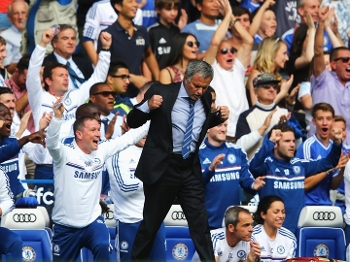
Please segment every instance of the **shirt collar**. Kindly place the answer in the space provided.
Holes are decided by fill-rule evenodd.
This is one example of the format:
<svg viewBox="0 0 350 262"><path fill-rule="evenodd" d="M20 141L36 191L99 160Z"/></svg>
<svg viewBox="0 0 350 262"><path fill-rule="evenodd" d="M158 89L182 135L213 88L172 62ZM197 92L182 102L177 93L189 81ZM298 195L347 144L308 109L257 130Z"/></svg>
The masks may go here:
<svg viewBox="0 0 350 262"><path fill-rule="evenodd" d="M121 26L118 20L114 23L114 25L118 32L119 31L126 31L126 29ZM134 31L137 31L137 28L133 22L132 22L134 26Z"/></svg>
<svg viewBox="0 0 350 262"><path fill-rule="evenodd" d="M179 97L184 98L189 98L189 96L184 86L183 82L182 81L181 86L179 92Z"/></svg>
<svg viewBox="0 0 350 262"><path fill-rule="evenodd" d="M13 24L11 27L11 28L13 31L19 34L21 34L21 31L17 29Z"/></svg>
<svg viewBox="0 0 350 262"><path fill-rule="evenodd" d="M71 57L67 60L61 56L59 55L55 52L54 51L55 58L56 56L57 62L58 62L64 65L66 65L68 61L70 64L72 64L73 60L72 61L72 57Z"/></svg>

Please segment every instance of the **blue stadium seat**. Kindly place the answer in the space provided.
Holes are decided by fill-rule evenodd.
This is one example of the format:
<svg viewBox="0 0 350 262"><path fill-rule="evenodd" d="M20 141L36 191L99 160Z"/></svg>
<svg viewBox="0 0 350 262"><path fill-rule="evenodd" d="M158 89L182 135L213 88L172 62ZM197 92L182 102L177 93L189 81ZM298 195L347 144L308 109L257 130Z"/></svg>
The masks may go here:
<svg viewBox="0 0 350 262"><path fill-rule="evenodd" d="M322 256L335 259L345 260L345 235L342 228L344 224L341 209L336 206L308 206L303 208L299 216L297 236L298 242L297 256L302 257Z"/></svg>
<svg viewBox="0 0 350 262"><path fill-rule="evenodd" d="M45 229L36 229L32 230L24 229L15 229L11 230L21 237L23 242L22 247L22 251L23 261L34 261L38 262L45 261L52 261L52 252L51 241L50 237L48 233Z"/></svg>
<svg viewBox="0 0 350 262"><path fill-rule="evenodd" d="M166 243L167 247L166 256L166 262L187 261L191 261L195 251L195 247L190 236L189 230L188 226L187 221L180 205L173 205L170 209L164 221L165 227Z"/></svg>

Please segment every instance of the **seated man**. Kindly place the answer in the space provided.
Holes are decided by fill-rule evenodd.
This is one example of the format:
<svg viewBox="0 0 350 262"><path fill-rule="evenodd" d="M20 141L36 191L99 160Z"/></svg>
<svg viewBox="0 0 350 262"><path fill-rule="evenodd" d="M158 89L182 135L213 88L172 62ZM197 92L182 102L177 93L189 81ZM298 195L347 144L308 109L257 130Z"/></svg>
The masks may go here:
<svg viewBox="0 0 350 262"><path fill-rule="evenodd" d="M330 153L324 158L314 161L303 160L294 157L295 151L295 137L293 128L286 124L283 119L278 125L274 127L264 141L262 146L255 154L250 163L250 170L254 177L265 176L265 186L259 192L260 198L273 194L278 196L285 200L286 219L283 226L295 234L298 220L301 210L305 205L304 178L334 167L338 163L340 156L342 144L342 133L340 129L332 130L334 133L334 141Z"/></svg>
<svg viewBox="0 0 350 262"><path fill-rule="evenodd" d="M224 219L225 227L220 228L215 230L211 230L211 236L213 244L215 259L216 262L239 261L258 261L261 254L261 247L258 243L251 240L253 229L253 218L249 211L243 208L236 206L230 206L225 210ZM197 261L197 254L195 254L192 261Z"/></svg>
<svg viewBox="0 0 350 262"><path fill-rule="evenodd" d="M6 86L5 81L5 80L7 77L7 71L4 67L3 65L4 59L5 59L7 55L6 54L6 40L2 37L0 35L0 86Z"/></svg>

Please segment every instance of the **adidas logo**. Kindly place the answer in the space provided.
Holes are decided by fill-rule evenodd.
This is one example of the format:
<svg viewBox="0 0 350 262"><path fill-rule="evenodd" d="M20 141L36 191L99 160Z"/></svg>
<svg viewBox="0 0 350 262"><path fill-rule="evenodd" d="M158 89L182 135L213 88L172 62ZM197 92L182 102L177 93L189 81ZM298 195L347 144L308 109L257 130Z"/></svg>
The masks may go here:
<svg viewBox="0 0 350 262"><path fill-rule="evenodd" d="M114 19L114 16L112 15L108 18L110 19Z"/></svg>
<svg viewBox="0 0 350 262"><path fill-rule="evenodd" d="M210 164L212 162L207 158L201 163L206 164Z"/></svg>
<svg viewBox="0 0 350 262"><path fill-rule="evenodd" d="M275 172L279 172L281 171L277 168L276 167Z"/></svg>
<svg viewBox="0 0 350 262"><path fill-rule="evenodd" d="M159 44L164 44L168 42L163 38L162 37L159 41Z"/></svg>

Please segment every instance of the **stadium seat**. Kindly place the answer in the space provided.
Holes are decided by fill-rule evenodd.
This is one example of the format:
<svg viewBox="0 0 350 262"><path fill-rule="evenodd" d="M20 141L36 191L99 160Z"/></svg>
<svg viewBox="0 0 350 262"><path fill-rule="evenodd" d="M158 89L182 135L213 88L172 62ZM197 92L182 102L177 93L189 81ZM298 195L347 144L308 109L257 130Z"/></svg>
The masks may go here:
<svg viewBox="0 0 350 262"><path fill-rule="evenodd" d="M33 230L25 229L13 229L12 231L17 234L21 237L23 242L22 245L22 253L23 261L34 261L38 262L45 261L52 261L52 252L51 241L50 237L48 233L45 229L37 229Z"/></svg>
<svg viewBox="0 0 350 262"><path fill-rule="evenodd" d="M195 251L195 248L190 235L187 221L180 205L173 205L170 209L164 220L167 250L166 253L166 262L183 261L191 261Z"/></svg>
<svg viewBox="0 0 350 262"><path fill-rule="evenodd" d="M302 257L322 256L324 257L336 259L345 260L345 235L343 229L343 216L340 208L336 206L307 206L302 209L299 217L297 235L298 243L297 256Z"/></svg>

